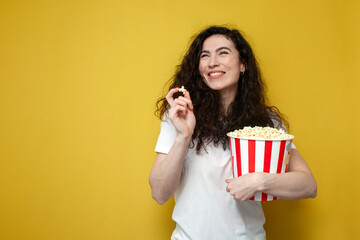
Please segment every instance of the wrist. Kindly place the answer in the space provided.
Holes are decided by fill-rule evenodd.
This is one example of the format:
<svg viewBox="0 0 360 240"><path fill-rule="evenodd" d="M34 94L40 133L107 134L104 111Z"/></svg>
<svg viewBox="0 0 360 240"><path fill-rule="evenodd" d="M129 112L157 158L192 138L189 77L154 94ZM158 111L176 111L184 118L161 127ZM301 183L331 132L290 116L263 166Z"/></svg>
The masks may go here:
<svg viewBox="0 0 360 240"><path fill-rule="evenodd" d="M270 185L273 180L273 175L275 174L265 173L259 173L258 176L258 180L257 180L259 184L258 187L258 191L261 192L266 192L269 188Z"/></svg>
<svg viewBox="0 0 360 240"><path fill-rule="evenodd" d="M180 134L178 133L176 137L176 141L180 143L187 144L189 144L192 136L192 134Z"/></svg>

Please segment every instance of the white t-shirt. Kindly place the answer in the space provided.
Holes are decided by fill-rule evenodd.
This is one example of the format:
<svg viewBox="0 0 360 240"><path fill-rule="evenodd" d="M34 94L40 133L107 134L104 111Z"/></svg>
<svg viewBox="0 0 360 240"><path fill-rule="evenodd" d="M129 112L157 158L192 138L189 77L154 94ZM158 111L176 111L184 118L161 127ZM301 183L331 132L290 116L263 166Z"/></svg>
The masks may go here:
<svg viewBox="0 0 360 240"><path fill-rule="evenodd" d="M226 191L226 186L225 179L232 178L231 155L229 149L223 150L222 144L215 146L211 143L206 148L207 152L203 151L198 155L195 148L189 148L184 161L180 183L175 193L175 205L172 217L176 223L176 227L171 237L172 240L233 240L266 239L263 227L265 220L260 202L250 201L241 202L234 200L232 196ZM155 150L156 152L168 154L175 140L176 135L176 131L170 119L165 116L161 124L161 129Z"/></svg>

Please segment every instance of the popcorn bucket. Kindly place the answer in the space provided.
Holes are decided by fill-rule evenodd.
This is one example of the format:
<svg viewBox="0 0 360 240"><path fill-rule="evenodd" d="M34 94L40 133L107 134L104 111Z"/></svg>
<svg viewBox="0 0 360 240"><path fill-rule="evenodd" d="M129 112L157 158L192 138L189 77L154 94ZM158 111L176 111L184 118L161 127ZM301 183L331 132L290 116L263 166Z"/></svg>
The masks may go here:
<svg viewBox="0 0 360 240"><path fill-rule="evenodd" d="M285 139L262 139L256 138L234 137L227 134L229 138L230 144L231 155L233 175L233 178L254 172L276 173L278 174L287 172L287 168L289 160L293 136L290 134L291 138ZM263 201L277 200L277 197L262 192L258 192L248 200Z"/></svg>

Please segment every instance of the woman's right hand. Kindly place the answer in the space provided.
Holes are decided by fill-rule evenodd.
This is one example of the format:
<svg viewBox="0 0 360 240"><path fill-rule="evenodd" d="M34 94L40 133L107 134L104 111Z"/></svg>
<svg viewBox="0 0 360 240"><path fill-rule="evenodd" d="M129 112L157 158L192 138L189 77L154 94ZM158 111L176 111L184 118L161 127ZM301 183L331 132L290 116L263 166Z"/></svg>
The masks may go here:
<svg viewBox="0 0 360 240"><path fill-rule="evenodd" d="M193 133L196 124L196 120L195 116L193 112L193 107L189 92L186 91L184 96L181 96L175 99L172 97L175 93L179 92L179 88L172 88L166 96L166 99L170 106L169 113L169 117L173 124L176 129L178 135L181 135L187 138L191 137Z"/></svg>

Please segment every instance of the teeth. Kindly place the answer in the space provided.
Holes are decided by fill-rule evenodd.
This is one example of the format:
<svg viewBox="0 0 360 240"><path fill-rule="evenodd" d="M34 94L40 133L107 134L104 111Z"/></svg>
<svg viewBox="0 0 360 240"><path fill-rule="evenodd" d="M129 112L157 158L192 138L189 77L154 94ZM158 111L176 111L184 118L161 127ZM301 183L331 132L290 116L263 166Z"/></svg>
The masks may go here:
<svg viewBox="0 0 360 240"><path fill-rule="evenodd" d="M222 74L222 72L213 72L215 73L210 73L210 76L218 76Z"/></svg>

